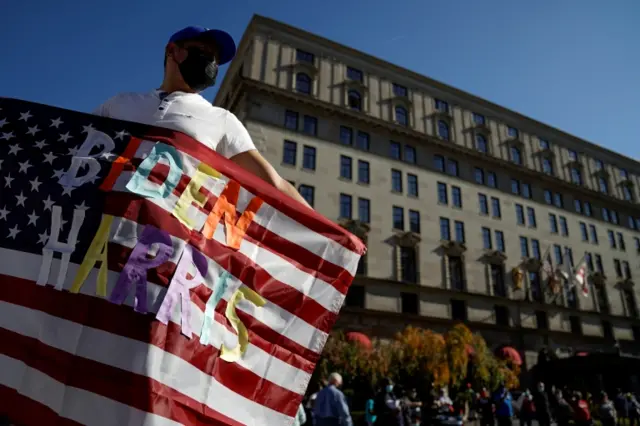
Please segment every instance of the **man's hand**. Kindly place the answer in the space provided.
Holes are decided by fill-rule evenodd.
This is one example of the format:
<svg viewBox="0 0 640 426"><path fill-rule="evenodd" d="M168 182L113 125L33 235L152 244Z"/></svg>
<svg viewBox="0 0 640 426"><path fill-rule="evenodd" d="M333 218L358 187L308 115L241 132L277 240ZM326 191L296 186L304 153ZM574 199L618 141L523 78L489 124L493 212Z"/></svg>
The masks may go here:
<svg viewBox="0 0 640 426"><path fill-rule="evenodd" d="M277 188L282 192L290 196L310 208L312 208L299 193L294 186L290 184L287 180L283 179L268 161L261 155L259 151L254 149L239 154L232 157L231 161Z"/></svg>

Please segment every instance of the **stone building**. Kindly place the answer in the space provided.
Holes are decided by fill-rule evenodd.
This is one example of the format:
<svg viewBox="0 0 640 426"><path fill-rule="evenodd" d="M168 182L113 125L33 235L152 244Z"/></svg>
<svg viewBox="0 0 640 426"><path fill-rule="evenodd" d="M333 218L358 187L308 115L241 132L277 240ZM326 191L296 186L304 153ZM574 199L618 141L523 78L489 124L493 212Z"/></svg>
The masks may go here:
<svg viewBox="0 0 640 426"><path fill-rule="evenodd" d="M245 124L260 151L320 213L342 224L367 242L368 249L342 310L338 327L387 338L408 324L437 329L447 328L455 321L464 321L481 332L492 346L508 345L518 349L527 368L536 363L538 350L546 346L561 355L582 352L639 353L640 331L635 280L640 274L638 261L640 250L639 162L445 84L310 33L258 15L250 22L214 102L234 112ZM555 267L567 271L567 264L577 266L586 255L588 298L580 287L570 288L562 279L553 292L540 272L541 260L547 251Z"/></svg>

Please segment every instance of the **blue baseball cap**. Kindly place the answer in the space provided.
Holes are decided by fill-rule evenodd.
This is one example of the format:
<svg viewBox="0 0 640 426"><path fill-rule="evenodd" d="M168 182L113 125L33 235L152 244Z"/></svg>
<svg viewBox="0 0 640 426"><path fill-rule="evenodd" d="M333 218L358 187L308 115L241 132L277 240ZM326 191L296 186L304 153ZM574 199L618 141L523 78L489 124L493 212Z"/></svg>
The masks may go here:
<svg viewBox="0 0 640 426"><path fill-rule="evenodd" d="M208 38L215 42L218 49L218 60L220 65L230 62L234 57L236 53L236 45L231 35L224 31L197 26L190 26L182 29L171 36L169 42L176 42L200 38Z"/></svg>

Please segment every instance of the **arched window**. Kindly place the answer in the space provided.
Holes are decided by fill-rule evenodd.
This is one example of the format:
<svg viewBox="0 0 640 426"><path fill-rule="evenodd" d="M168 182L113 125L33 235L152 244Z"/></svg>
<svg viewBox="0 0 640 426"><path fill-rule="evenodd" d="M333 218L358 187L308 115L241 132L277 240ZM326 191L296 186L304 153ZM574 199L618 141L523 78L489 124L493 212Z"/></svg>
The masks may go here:
<svg viewBox="0 0 640 426"><path fill-rule="evenodd" d="M401 125L406 126L408 125L408 113L406 109L404 107L400 106L396 106L395 109L395 119L397 123Z"/></svg>
<svg viewBox="0 0 640 426"><path fill-rule="evenodd" d="M438 136L445 140L449 140L450 139L450 135L449 126L445 121L441 120L439 121L438 122Z"/></svg>
<svg viewBox="0 0 640 426"><path fill-rule="evenodd" d="M352 109L359 111L363 110L362 109L362 98L360 94L357 90L349 90L348 95L348 106Z"/></svg>
<svg viewBox="0 0 640 426"><path fill-rule="evenodd" d="M487 140L485 136L481 134L477 134L479 135L476 135L476 149L480 152L484 153L488 153L488 145Z"/></svg>
<svg viewBox="0 0 640 426"><path fill-rule="evenodd" d="M307 74L303 73L298 73L296 76L296 90L301 93L307 94L311 94L311 79Z"/></svg>

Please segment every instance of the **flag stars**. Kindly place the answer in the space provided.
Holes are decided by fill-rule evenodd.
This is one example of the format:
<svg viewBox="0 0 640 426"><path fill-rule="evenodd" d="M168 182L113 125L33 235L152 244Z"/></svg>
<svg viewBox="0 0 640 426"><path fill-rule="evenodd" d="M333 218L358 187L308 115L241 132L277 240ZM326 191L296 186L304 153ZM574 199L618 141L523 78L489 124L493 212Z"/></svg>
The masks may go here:
<svg viewBox="0 0 640 426"><path fill-rule="evenodd" d="M36 133L40 130L37 125L36 126L30 127L28 129L27 134L32 135L30 136L35 136Z"/></svg>
<svg viewBox="0 0 640 426"><path fill-rule="evenodd" d="M71 186L63 186L62 196L63 195L67 195L70 197L71 197L71 193L75 188Z"/></svg>
<svg viewBox="0 0 640 426"><path fill-rule="evenodd" d="M28 121L29 117L30 118L34 116L30 114L30 111L28 111L24 113L20 113L20 121Z"/></svg>
<svg viewBox="0 0 640 426"><path fill-rule="evenodd" d="M50 127L53 127L58 128L64 122L61 119L61 117L58 118L54 120L51 120L51 124Z"/></svg>
<svg viewBox="0 0 640 426"><path fill-rule="evenodd" d="M29 219L27 226L33 225L33 226L37 227L37 220L39 219L39 215L36 214L35 209L31 214L27 215Z"/></svg>
<svg viewBox="0 0 640 426"><path fill-rule="evenodd" d="M40 183L37 176L36 178L30 181L31 189L33 192L37 192L39 191L39 187L42 183L41 181Z"/></svg>
<svg viewBox="0 0 640 426"><path fill-rule="evenodd" d="M106 152L102 154L101 153L101 158L103 158L107 160L108 161L112 158L110 157L115 157L115 154L114 154L110 152Z"/></svg>
<svg viewBox="0 0 640 426"><path fill-rule="evenodd" d="M64 169L58 169L60 170L55 170L53 175L52 178L56 179L60 179L64 174Z"/></svg>
<svg viewBox="0 0 640 426"><path fill-rule="evenodd" d="M88 133L93 130L95 130L95 129L92 125L92 124L87 125L89 126L83 126L82 134L83 133Z"/></svg>
<svg viewBox="0 0 640 426"><path fill-rule="evenodd" d="M72 148L68 148L68 155L72 156L76 156L78 151L79 150L75 147L70 147Z"/></svg>
<svg viewBox="0 0 640 426"><path fill-rule="evenodd" d="M31 165L27 159L25 162L19 162L19 173L24 173L26 174Z"/></svg>
<svg viewBox="0 0 640 426"><path fill-rule="evenodd" d="M20 150L22 150L22 149L18 144L14 144L9 146L9 150L8 155L17 155Z"/></svg>
<svg viewBox="0 0 640 426"><path fill-rule="evenodd" d="M4 179L5 179L5 188L11 188L11 184L14 179L14 177L13 179L9 173Z"/></svg>
<svg viewBox="0 0 640 426"><path fill-rule="evenodd" d="M10 211L3 207L4 208L0 209L0 220L5 220L6 222L7 216L10 212Z"/></svg>
<svg viewBox="0 0 640 426"><path fill-rule="evenodd" d="M9 140L15 137L14 133L12 132L6 132L5 134L4 132L0 138L1 139L5 140Z"/></svg>
<svg viewBox="0 0 640 426"><path fill-rule="evenodd" d="M48 163L52 165L54 160L58 157L51 152L44 154L45 159L44 160L45 163Z"/></svg>
<svg viewBox="0 0 640 426"><path fill-rule="evenodd" d="M35 147L39 149L42 149L47 145L45 140L42 140L35 143Z"/></svg>
<svg viewBox="0 0 640 426"><path fill-rule="evenodd" d="M75 206L76 209L85 211L89 209L88 208L90 207L86 206L84 199L81 204Z"/></svg>
<svg viewBox="0 0 640 426"><path fill-rule="evenodd" d="M21 231L16 224L14 227L9 229L9 233L8 238L15 239L19 232L21 232Z"/></svg>
<svg viewBox="0 0 640 426"><path fill-rule="evenodd" d="M62 141L66 143L72 136L68 133L70 132L65 132L67 133L61 134L60 133L59 137L58 141Z"/></svg>
<svg viewBox="0 0 640 426"><path fill-rule="evenodd" d="M44 233L40 234L39 233L39 237L38 244L46 245L48 241L49 237L48 233L45 231Z"/></svg>
<svg viewBox="0 0 640 426"><path fill-rule="evenodd" d="M3 120L0 120L0 128L1 128L9 122L5 119L1 119Z"/></svg>
<svg viewBox="0 0 640 426"><path fill-rule="evenodd" d="M26 201L27 197L23 195L23 192L21 192L20 195L18 195L16 196L17 200L17 206L21 206L25 207L24 202Z"/></svg>
<svg viewBox="0 0 640 426"><path fill-rule="evenodd" d="M52 211L52 208L54 204L54 201L50 199L52 198L49 195L46 200L43 201L44 205L44 209L45 211L47 210Z"/></svg>
<svg viewBox="0 0 640 426"><path fill-rule="evenodd" d="M129 133L125 130L121 131L116 133L115 139L124 139L128 134Z"/></svg>

